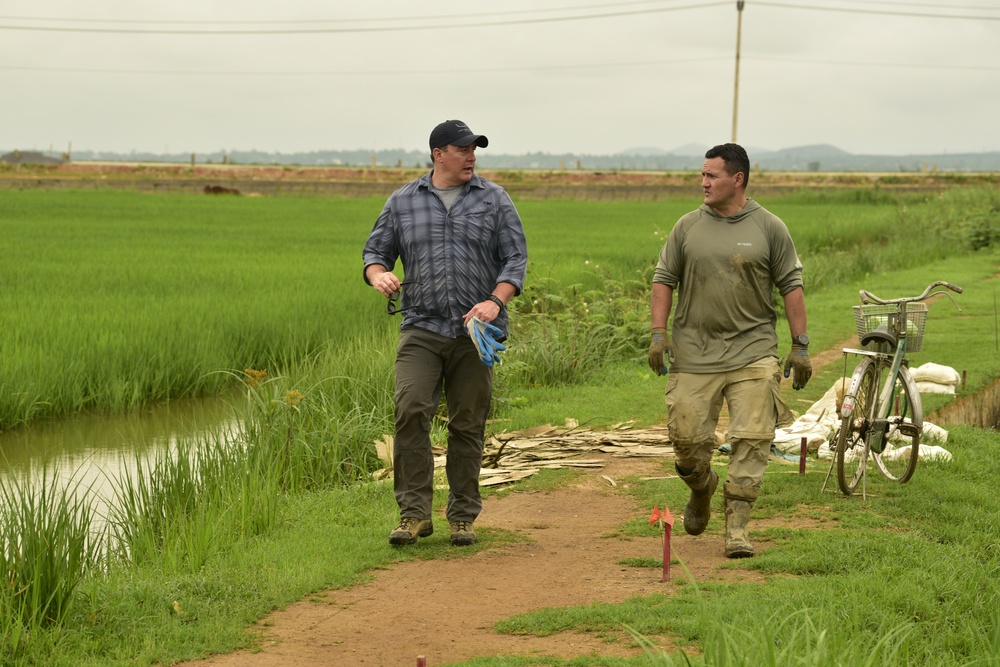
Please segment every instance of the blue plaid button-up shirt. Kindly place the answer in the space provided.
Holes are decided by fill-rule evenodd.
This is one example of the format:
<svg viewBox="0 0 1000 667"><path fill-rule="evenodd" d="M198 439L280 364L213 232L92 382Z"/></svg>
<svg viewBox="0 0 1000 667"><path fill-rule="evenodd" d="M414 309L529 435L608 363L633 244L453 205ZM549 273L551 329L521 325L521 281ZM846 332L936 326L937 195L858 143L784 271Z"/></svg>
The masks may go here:
<svg viewBox="0 0 1000 667"><path fill-rule="evenodd" d="M466 335L462 316L476 304L487 299L497 284L503 281L514 285L518 294L522 291L527 267L527 246L521 220L511 199L502 187L475 174L463 190L449 212L431 185L429 173L395 191L388 199L363 249L364 267L377 263L392 271L397 259L401 259L404 271L402 296L403 320L400 328L418 327L452 338ZM507 336L507 309L502 309L494 323Z"/></svg>

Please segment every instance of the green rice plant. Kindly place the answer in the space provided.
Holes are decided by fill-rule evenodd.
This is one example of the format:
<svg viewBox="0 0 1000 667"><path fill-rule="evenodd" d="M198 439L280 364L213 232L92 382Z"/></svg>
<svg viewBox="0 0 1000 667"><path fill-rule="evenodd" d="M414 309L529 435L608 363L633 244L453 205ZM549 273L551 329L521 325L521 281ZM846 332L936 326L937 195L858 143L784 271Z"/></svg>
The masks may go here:
<svg viewBox="0 0 1000 667"><path fill-rule="evenodd" d="M0 478L0 601L0 627L8 641L0 646L0 653L14 651L39 628L63 623L71 610L74 590L82 579L99 561L99 546L102 536L92 531L93 503L88 488L83 488L71 477L62 480L49 465L45 465L36 481L8 474Z"/></svg>
<svg viewBox="0 0 1000 667"><path fill-rule="evenodd" d="M381 198L209 198L178 194L70 190L2 192L5 216L0 250L7 259L0 267L0 328L7 332L0 357L0 428L86 410L128 411L149 401L220 392L231 387L235 378L223 369L264 368L283 372L323 351L325 345L394 328L384 314L384 302L360 279L360 249L383 202ZM573 317L559 315L588 303L593 311L609 281L645 280L667 235L679 216L699 206L695 192L691 196L656 202L518 201L530 248L528 289L512 306L528 313L539 291L553 325L544 332L557 343L531 364L553 380L579 375L587 364L558 364L550 356L552 348L605 350L619 355L619 342L603 320L589 332ZM874 193L870 188L839 193L822 190L766 197L763 203L788 223L804 264L808 294L884 271L915 266L987 246L996 235L997 195L985 189L956 188L939 195ZM649 317L634 310L636 322ZM577 294L562 291L576 284Z"/></svg>
<svg viewBox="0 0 1000 667"><path fill-rule="evenodd" d="M129 410L149 401L222 391L232 379L217 370L290 364L315 352L329 341L356 334L368 318L374 320L382 306L360 279L360 250L381 205L370 200L207 198L182 195L145 195L133 192L66 192L4 192L4 234L0 236L0 251L9 259L0 266L0 281L9 288L0 293L0 324L6 332L0 363L0 429L39 418L89 410Z"/></svg>
<svg viewBox="0 0 1000 667"><path fill-rule="evenodd" d="M831 192L827 191L805 192L777 199L766 205L787 223L805 268L803 276L807 293L857 280L869 275L917 267L995 244L1000 237L1000 197L994 188L957 188L938 193L911 193L862 196L866 191Z"/></svg>
<svg viewBox="0 0 1000 667"><path fill-rule="evenodd" d="M502 371L505 377L512 376L518 384L546 386L581 383L592 373L608 362L633 357L639 352L638 347L648 333L648 281L640 278L628 281L617 280L604 273L598 277L598 288L585 291L577 284L562 288L552 280L545 280L528 286L511 308L512 329L510 346L504 360L512 365Z"/></svg>
<svg viewBox="0 0 1000 667"><path fill-rule="evenodd" d="M621 279L651 271L667 234L681 216L700 205L697 194L694 190L691 197L679 197L657 202L577 201L515 201L525 227L529 253L529 278L526 285L551 282L561 285L578 285L583 292L599 289L605 275Z"/></svg>

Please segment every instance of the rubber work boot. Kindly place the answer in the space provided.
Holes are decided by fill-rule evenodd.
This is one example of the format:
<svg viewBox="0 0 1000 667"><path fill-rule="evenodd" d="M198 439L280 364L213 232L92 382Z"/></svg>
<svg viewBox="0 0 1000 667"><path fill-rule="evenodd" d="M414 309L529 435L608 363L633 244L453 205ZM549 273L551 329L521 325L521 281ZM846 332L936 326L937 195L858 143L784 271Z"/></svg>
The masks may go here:
<svg viewBox="0 0 1000 667"><path fill-rule="evenodd" d="M420 537L427 537L433 534L433 524L431 519L420 519L413 517L403 517L398 526L389 534L389 543L393 545L407 545L416 543Z"/></svg>
<svg viewBox="0 0 1000 667"><path fill-rule="evenodd" d="M687 473L675 463L675 469L678 474L691 490L690 497L684 511L684 527L686 532L691 535L701 534L707 527L711 512L711 500L718 484L718 474L709 467L702 471L695 470Z"/></svg>
<svg viewBox="0 0 1000 667"><path fill-rule="evenodd" d="M752 507L758 495L758 489L754 487L737 485L726 481L724 488L724 495L726 526L725 547L725 555L729 558L745 558L754 556L754 549L748 538L747 527Z"/></svg>
<svg viewBox="0 0 1000 667"><path fill-rule="evenodd" d="M473 528L473 522L469 521L454 521L450 522L451 536L451 544L457 546L467 546L473 544L478 540Z"/></svg>

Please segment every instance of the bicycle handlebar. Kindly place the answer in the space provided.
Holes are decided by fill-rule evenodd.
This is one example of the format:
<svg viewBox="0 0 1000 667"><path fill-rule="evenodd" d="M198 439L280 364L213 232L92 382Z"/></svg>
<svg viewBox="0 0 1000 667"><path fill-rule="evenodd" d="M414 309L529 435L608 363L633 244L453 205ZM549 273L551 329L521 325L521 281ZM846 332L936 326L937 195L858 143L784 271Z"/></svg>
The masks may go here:
<svg viewBox="0 0 1000 667"><path fill-rule="evenodd" d="M928 297L933 289L939 286L942 286L954 292L959 294L963 292L963 288L945 281L936 281L927 287L920 296L912 297L905 297L893 299L882 299L868 291L863 289L859 291L860 297L862 304L867 304L870 302L883 305L891 304L906 303L920 301Z"/></svg>

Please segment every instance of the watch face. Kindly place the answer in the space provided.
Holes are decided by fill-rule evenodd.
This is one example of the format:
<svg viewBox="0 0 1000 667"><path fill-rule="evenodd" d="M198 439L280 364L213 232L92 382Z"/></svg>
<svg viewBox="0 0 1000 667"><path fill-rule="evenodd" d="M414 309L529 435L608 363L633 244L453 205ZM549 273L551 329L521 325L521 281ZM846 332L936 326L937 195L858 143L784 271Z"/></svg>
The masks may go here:
<svg viewBox="0 0 1000 667"><path fill-rule="evenodd" d="M802 345L808 346L810 341L809 336L805 334L799 334L794 340L798 343Z"/></svg>

